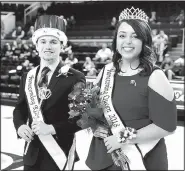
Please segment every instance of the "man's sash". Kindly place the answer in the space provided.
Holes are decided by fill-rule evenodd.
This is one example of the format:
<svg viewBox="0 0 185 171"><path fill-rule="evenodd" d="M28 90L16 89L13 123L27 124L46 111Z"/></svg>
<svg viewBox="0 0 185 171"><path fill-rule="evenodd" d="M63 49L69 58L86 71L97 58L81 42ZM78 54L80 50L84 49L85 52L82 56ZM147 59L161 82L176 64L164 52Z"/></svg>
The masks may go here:
<svg viewBox="0 0 185 171"><path fill-rule="evenodd" d="M73 170L75 158L77 156L75 155L76 149L76 136L75 134L73 141L73 143L70 149L68 156L68 160L67 165L65 169L66 170Z"/></svg>
<svg viewBox="0 0 185 171"><path fill-rule="evenodd" d="M103 104L104 108L103 107L104 115L105 117L111 127L111 130L114 135L115 135L121 130L125 128L125 127L121 120L119 116L114 109L112 102L112 92L114 84L114 77L115 69L112 63L106 65L104 71L102 79L100 94L101 103ZM124 153L129 159L130 160L129 165L130 170L146 170L145 165L144 167L143 159L144 155L150 151L158 142L160 140L154 140L156 141L152 141L140 144L135 145L129 144L125 146L126 147L122 149Z"/></svg>
<svg viewBox="0 0 185 171"><path fill-rule="evenodd" d="M32 116L33 120L41 121L44 122L42 113L41 108L40 109L41 104L39 104L35 88L35 84L36 74L37 67L28 72L26 80L25 90L28 102L28 105L30 109L30 112ZM64 152L62 150L55 140L51 134L49 135L38 135L39 138L42 143L48 152L55 162L59 168L60 170L64 170L65 164L66 166L67 159ZM71 164L67 164L66 170L71 170L71 168L69 166L73 165ZM69 159L68 157L68 162L72 163L71 162L71 156ZM74 146L73 144L73 148L74 150ZM72 161L73 163L74 161L74 160ZM74 151L73 149L72 151Z"/></svg>

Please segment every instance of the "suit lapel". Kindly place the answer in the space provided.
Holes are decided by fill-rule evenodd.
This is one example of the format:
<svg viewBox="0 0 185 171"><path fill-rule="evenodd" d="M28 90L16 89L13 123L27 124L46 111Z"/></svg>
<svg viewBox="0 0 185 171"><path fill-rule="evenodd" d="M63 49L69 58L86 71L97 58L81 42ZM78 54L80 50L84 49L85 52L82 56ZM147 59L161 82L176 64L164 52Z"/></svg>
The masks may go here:
<svg viewBox="0 0 185 171"><path fill-rule="evenodd" d="M57 77L59 69L61 68L61 64L59 62L59 64L55 70L51 78L49 85L48 84L48 89L50 89L52 91L57 83L59 79L59 77Z"/></svg>

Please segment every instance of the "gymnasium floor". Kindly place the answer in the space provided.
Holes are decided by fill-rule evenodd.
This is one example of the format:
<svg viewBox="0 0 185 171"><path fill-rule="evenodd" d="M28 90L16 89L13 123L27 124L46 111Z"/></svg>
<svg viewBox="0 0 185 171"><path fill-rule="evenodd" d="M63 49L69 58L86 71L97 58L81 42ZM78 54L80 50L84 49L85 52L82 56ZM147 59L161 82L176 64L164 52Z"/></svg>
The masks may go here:
<svg viewBox="0 0 185 171"><path fill-rule="evenodd" d="M24 140L19 140L17 139L15 130L13 124L12 119L12 115L13 107L5 106L1 106L1 168L6 168L6 170L22 170L23 168L22 163L22 159ZM169 170L184 170L184 124L181 120L180 122L179 120L177 129L175 133L165 138L167 146L169 163ZM90 169L84 163L87 153L88 149L87 143L91 140L90 136L88 136L87 132L83 131L82 131L77 134L77 135L79 139L83 140L82 143L77 146L77 151L80 153L81 157L81 161L77 162L75 165L75 169L78 170L86 170ZM86 139L86 143L85 144L84 139Z"/></svg>

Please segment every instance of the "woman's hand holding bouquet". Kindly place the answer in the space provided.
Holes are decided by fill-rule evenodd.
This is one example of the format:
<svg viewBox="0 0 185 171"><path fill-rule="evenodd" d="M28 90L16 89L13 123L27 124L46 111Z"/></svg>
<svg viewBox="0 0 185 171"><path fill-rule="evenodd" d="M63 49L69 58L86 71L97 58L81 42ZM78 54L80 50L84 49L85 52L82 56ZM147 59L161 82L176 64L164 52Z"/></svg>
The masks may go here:
<svg viewBox="0 0 185 171"><path fill-rule="evenodd" d="M91 88L85 88L85 84L81 83L77 83L74 87L72 92L70 93L68 97L70 102L69 107L70 111L69 112L69 118L72 119L72 118L77 120L76 122L78 126L80 126L82 129L91 128L95 137L103 139L104 142L106 147L107 147L108 153L111 153L112 159L115 165L120 166L123 170L128 169L127 164L128 162L129 164L129 160L128 158L121 149L121 148L127 141L128 140L133 138L136 137L136 133L137 133L135 129L127 127L123 130L122 130L116 135L112 135L111 130L111 124L107 122L107 121L104 116L103 109L103 107L100 102L100 89L97 85Z"/></svg>

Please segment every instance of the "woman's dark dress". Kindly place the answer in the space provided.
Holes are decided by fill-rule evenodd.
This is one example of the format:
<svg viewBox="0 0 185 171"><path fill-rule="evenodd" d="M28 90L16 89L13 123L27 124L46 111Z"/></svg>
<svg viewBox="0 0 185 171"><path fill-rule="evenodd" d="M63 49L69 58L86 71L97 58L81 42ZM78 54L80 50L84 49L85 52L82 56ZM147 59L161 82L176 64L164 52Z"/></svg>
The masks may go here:
<svg viewBox="0 0 185 171"><path fill-rule="evenodd" d="M175 100L169 101L159 94L150 88L148 85L149 76L140 76L138 72L138 74L131 76L121 76L117 75L115 78L115 83L113 95L113 103L115 110L119 113L121 118L128 127L132 127L136 129L139 129L153 123L167 131L174 131L176 127L176 107ZM168 170L168 164L166 146L164 138L162 138L152 151L145 155L144 159L145 167L149 170Z"/></svg>
<svg viewBox="0 0 185 171"><path fill-rule="evenodd" d="M175 100L169 101L148 86L149 76L141 76L138 72L138 74L131 76L123 76L115 75L115 81L113 91L112 100L115 111L118 113L121 119L126 126L131 127L138 129L142 128L152 123L158 126L167 131L173 132L176 129L177 115ZM119 168L113 165L111 155L106 153L107 151L103 141L97 138L93 137L93 140L91 144L88 157L86 163L91 169L96 170L118 170ZM144 163L147 170L168 170L168 163L166 145L163 137L154 148L148 153L144 157ZM99 144L99 148L95 148L98 146Z"/></svg>

